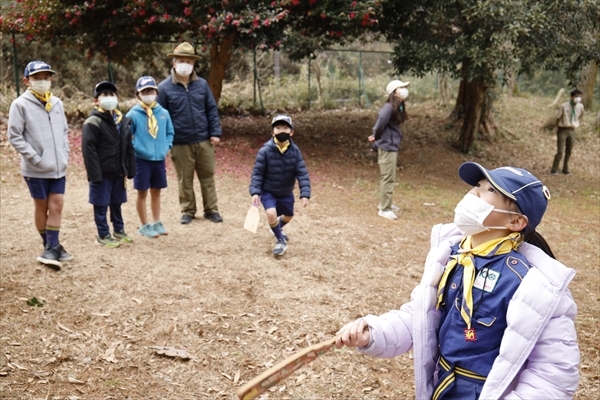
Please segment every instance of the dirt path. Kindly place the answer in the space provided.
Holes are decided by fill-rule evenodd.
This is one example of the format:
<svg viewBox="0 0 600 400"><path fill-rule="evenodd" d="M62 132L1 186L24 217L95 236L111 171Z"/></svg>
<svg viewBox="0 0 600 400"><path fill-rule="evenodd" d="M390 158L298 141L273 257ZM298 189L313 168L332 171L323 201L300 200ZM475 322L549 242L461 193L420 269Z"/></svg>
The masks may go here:
<svg viewBox="0 0 600 400"><path fill-rule="evenodd" d="M401 153L396 202L401 208L399 220L392 222L376 216L378 171L365 140L373 120L373 112L334 112L297 115L298 142L305 155L314 189L310 207L300 210L285 232L291 237L287 253L279 261L270 254L274 243L263 214L257 235L241 229L250 200L247 188L256 149L268 138L267 118L224 118L225 141L219 149L217 182L220 209L226 222L217 225L199 217L188 226L180 226L176 182L171 168L169 186L163 193L163 219L170 235L149 240L136 235L137 222L132 188L124 212L127 231L135 237L132 245L109 250L94 244L95 230L80 156L75 143L69 175L61 240L75 258L59 274L34 262L42 246L33 224L31 199L19 173L17 156L10 147L1 147L0 399L234 399L235 388L299 349L329 337L343 324L361 315L383 313L407 300L421 273L432 225L452 218L452 210L467 188L455 175L462 160L475 159L491 167L498 166L494 153L485 146L480 151L487 161L458 154L449 147L447 133L439 131L441 113L423 107L407 127L407 142ZM553 136L536 134L535 140L522 142L505 155L506 163L528 167L549 185L554 197L540 230L562 262L576 268L578 273L571 287L579 308L577 326L582 351L580 399L600 398L598 327L599 303L598 246L599 241L598 137L584 137L571 176L550 177L545 168L553 147ZM264 399L397 399L413 397L412 362L409 354L390 360L368 358L345 348L324 356L273 389ZM152 346L170 346L185 350L192 357L188 362L159 355ZM41 307L29 307L26 302L34 297L46 303Z"/></svg>

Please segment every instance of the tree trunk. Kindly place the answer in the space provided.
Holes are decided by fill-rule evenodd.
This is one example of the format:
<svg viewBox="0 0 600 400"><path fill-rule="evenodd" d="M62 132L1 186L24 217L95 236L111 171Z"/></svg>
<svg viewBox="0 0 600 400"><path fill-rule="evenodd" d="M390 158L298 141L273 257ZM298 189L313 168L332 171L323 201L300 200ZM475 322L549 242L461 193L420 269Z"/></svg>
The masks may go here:
<svg viewBox="0 0 600 400"><path fill-rule="evenodd" d="M465 85L466 79L463 77L460 82L459 85L456 103L449 117L452 120L461 120L464 115L464 105L465 89Z"/></svg>
<svg viewBox="0 0 600 400"><path fill-rule="evenodd" d="M593 94L596 81L598 73L599 65L594 61L592 61L582 67L581 72L581 86L580 88L583 92L582 99L582 103L586 110L591 110L593 101Z"/></svg>
<svg viewBox="0 0 600 400"><path fill-rule="evenodd" d="M484 107L484 103L488 88L482 80L477 79L465 82L464 89L464 95L462 107L464 114L463 123L458 141L459 148L461 152L467 153L471 151L481 124L486 125L485 116L488 115Z"/></svg>
<svg viewBox="0 0 600 400"><path fill-rule="evenodd" d="M444 106L448 104L450 100L450 92L451 90L449 82L449 75L446 73L438 73L438 81L439 95L440 105Z"/></svg>
<svg viewBox="0 0 600 400"><path fill-rule="evenodd" d="M235 34L230 34L222 39L220 42L213 42L210 49L210 64L209 75L207 81L217 104L219 101L222 90L222 83L224 79L227 67L231 59L232 53L232 46L235 38Z"/></svg>

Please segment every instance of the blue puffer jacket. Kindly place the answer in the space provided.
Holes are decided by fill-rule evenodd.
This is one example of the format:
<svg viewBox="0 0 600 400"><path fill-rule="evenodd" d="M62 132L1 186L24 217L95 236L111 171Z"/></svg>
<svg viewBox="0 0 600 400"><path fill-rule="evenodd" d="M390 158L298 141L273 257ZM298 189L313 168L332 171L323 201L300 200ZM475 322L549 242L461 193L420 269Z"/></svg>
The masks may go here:
<svg viewBox="0 0 600 400"><path fill-rule="evenodd" d="M148 131L148 120L147 113L141 105L137 104L131 108L127 115L132 121L131 130L133 137L133 143L136 157L144 160L153 161L161 161L165 159L169 150L172 146L174 133L173 125L168 112L157 103L153 103L156 105L151 109L157 121L158 127L156 138L152 137Z"/></svg>
<svg viewBox="0 0 600 400"><path fill-rule="evenodd" d="M173 123L175 132L173 144L194 144L207 140L211 137L220 137L222 133L217 104L206 81L193 73L187 88L182 83L178 81L173 70L171 76L162 81L158 86L158 95L157 102L169 112Z"/></svg>
<svg viewBox="0 0 600 400"><path fill-rule="evenodd" d="M279 150L273 139L271 139L262 146L257 155L253 171L249 190L251 195L260 195L265 192L267 192L277 197L289 196L293 191L296 179L298 180L300 191L300 198L310 198L311 192L310 180L302 154L299 148L290 140L290 145L283 154Z"/></svg>

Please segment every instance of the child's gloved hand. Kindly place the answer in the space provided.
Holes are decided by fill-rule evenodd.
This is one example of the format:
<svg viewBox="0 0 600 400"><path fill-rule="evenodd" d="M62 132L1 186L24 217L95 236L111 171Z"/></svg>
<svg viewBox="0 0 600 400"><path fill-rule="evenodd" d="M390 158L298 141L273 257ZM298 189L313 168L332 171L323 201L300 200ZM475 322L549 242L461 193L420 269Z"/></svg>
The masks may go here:
<svg viewBox="0 0 600 400"><path fill-rule="evenodd" d="M336 347L340 348L345 345L349 347L367 347L370 343L370 333L368 325L364 319L361 318L347 324L339 330L336 334L339 337L336 341Z"/></svg>

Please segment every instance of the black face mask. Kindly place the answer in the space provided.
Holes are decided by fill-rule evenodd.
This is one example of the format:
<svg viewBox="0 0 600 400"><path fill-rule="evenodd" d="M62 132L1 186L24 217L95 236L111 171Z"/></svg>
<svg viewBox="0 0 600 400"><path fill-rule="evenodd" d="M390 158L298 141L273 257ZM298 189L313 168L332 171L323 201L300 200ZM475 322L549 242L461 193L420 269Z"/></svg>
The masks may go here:
<svg viewBox="0 0 600 400"><path fill-rule="evenodd" d="M275 139L276 138L278 142L282 143L288 141L290 138L290 134L288 133L279 133L275 135Z"/></svg>

